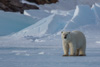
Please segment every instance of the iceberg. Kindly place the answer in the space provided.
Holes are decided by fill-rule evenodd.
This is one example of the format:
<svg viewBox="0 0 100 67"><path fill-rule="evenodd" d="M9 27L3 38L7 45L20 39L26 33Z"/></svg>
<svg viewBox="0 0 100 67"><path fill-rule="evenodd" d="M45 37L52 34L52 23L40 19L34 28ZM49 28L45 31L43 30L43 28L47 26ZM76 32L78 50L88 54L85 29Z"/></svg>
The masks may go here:
<svg viewBox="0 0 100 67"><path fill-rule="evenodd" d="M7 35L18 32L19 31L22 29L23 29L35 23L36 23L37 20L38 19L34 18L24 15L17 13L6 12L0 11L0 36L4 36Z"/></svg>
<svg viewBox="0 0 100 67"><path fill-rule="evenodd" d="M45 35L43 34L49 35L50 34L54 34L62 30L65 26L68 20L69 21L72 17L74 15L71 15L75 12L73 11L69 11L71 12L67 12L66 16L53 13L47 17L44 18L32 25L14 34L13 36L17 36L22 37L29 36L40 37Z"/></svg>
<svg viewBox="0 0 100 67"><path fill-rule="evenodd" d="M65 29L69 30L67 29L74 29L72 30L77 29L86 25L92 25L96 24L96 19L95 14L91 9L89 6L85 5L80 5L76 6L76 8L74 14L72 18L68 23L67 25L66 23Z"/></svg>

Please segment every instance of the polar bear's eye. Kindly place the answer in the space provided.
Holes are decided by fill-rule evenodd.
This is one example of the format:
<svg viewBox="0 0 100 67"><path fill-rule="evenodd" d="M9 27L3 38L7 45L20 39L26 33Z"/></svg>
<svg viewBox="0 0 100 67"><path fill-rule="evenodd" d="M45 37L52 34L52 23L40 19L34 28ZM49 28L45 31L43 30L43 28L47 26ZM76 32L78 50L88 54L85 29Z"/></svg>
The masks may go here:
<svg viewBox="0 0 100 67"><path fill-rule="evenodd" d="M69 34L64 34L62 35L67 36Z"/></svg>
<svg viewBox="0 0 100 67"><path fill-rule="evenodd" d="M64 35L67 37L68 34Z"/></svg>

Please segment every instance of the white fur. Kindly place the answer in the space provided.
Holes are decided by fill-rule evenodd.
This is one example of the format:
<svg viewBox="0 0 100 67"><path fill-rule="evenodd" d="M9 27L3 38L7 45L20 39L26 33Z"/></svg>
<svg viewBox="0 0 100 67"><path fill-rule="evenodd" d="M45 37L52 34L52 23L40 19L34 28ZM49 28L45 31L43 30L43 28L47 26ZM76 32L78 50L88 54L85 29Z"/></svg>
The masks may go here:
<svg viewBox="0 0 100 67"><path fill-rule="evenodd" d="M86 43L86 39L83 33L79 31L66 32L64 31L61 33L63 46L64 54L65 55L69 55L69 48L70 50L70 55L75 56L76 55L80 55L85 56L86 54L85 55ZM67 36L66 37L66 38L63 37Z"/></svg>

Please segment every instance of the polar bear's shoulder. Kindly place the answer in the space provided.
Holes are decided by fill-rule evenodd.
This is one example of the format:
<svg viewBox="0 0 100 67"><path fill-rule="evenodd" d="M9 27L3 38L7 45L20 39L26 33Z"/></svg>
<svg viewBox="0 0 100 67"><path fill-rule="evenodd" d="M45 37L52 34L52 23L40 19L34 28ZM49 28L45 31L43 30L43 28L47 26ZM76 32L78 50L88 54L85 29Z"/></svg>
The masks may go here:
<svg viewBox="0 0 100 67"><path fill-rule="evenodd" d="M74 30L76 31L72 31L72 33L83 33L80 31Z"/></svg>
<svg viewBox="0 0 100 67"><path fill-rule="evenodd" d="M80 31L72 31L73 34L84 34Z"/></svg>

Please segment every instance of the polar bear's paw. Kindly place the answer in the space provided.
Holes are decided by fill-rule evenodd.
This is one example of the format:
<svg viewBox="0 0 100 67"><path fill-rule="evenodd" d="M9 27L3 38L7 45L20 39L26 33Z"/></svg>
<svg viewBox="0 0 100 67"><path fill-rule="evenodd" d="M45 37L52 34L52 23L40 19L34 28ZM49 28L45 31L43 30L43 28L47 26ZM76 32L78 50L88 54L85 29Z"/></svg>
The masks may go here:
<svg viewBox="0 0 100 67"><path fill-rule="evenodd" d="M67 55L62 55L65 56L69 56Z"/></svg>
<svg viewBox="0 0 100 67"><path fill-rule="evenodd" d="M85 54L81 54L78 56L87 56Z"/></svg>
<svg viewBox="0 0 100 67"><path fill-rule="evenodd" d="M77 56L75 55L68 55L71 56Z"/></svg>

